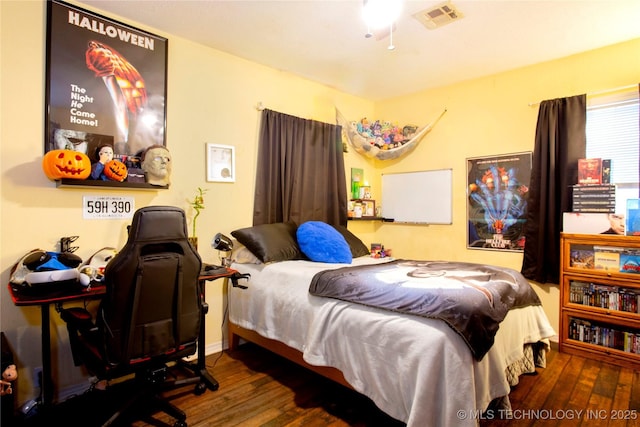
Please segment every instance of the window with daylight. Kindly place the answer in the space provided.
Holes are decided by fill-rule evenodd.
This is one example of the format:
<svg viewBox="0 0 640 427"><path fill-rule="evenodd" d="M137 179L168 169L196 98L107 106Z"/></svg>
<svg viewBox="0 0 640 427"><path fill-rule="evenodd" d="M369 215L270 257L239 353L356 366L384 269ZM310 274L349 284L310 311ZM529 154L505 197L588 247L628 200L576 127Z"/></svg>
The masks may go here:
<svg viewBox="0 0 640 427"><path fill-rule="evenodd" d="M634 198L640 198L639 188L640 182L640 118L638 90L636 88L628 91L602 96L593 96L588 98L586 135L587 136L586 153L587 158L594 158L611 159L611 183L616 185L616 213L625 213L627 199Z"/></svg>

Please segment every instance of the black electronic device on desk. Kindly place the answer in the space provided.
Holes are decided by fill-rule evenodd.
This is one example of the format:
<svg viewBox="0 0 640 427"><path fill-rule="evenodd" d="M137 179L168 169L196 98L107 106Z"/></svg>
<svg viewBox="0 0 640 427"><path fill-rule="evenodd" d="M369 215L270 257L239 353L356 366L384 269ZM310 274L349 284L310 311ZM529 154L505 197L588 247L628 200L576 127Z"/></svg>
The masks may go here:
<svg viewBox="0 0 640 427"><path fill-rule="evenodd" d="M237 282L241 279L248 279L250 276L250 274L242 274L235 270L228 267L221 266L212 264L203 264L203 267L201 271L200 278L202 280L214 280L220 278L227 278L231 279L233 286L243 289L247 289L247 286L241 285Z"/></svg>
<svg viewBox="0 0 640 427"><path fill-rule="evenodd" d="M201 276L213 276L211 277L223 276L225 277L229 275L229 269L223 266L211 264L203 264L201 272Z"/></svg>
<svg viewBox="0 0 640 427"><path fill-rule="evenodd" d="M238 284L240 279L248 279L251 274L242 274L228 267L231 263L231 259L225 256L222 259L224 265L222 266L206 264L203 265L203 273L201 276L211 277L204 280L212 280L221 277L226 277L232 280L232 286L247 290L247 286ZM216 233L212 242L212 247L220 252L223 252L227 254L233 250L233 240L227 236L221 233Z"/></svg>

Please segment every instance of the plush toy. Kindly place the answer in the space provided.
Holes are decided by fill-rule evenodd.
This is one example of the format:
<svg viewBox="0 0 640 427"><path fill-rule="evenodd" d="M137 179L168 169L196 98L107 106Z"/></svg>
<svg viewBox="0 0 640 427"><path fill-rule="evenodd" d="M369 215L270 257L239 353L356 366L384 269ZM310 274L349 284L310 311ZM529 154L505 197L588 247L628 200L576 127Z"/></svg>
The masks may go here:
<svg viewBox="0 0 640 427"><path fill-rule="evenodd" d="M0 357L1 365L0 365L2 374L0 380L0 396L2 396L13 393L12 382L16 380L18 376L17 368L14 362L13 354L10 347L4 332L0 332Z"/></svg>
<svg viewBox="0 0 640 427"><path fill-rule="evenodd" d="M10 386L12 382L18 379L18 369L13 362L13 355L7 351L3 347L2 354L2 377L0 380L0 396L4 396L6 394L12 394L14 389Z"/></svg>
<svg viewBox="0 0 640 427"><path fill-rule="evenodd" d="M7 394L12 394L13 392L12 386L12 382L16 380L18 376L17 368L15 364L9 364L4 370L2 374L2 380L0 380L0 396L3 396Z"/></svg>

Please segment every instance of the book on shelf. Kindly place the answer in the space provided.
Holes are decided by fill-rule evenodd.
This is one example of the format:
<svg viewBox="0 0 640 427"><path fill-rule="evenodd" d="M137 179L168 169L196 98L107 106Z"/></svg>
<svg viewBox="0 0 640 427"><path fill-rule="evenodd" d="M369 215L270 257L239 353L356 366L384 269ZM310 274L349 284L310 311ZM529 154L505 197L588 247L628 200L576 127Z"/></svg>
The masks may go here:
<svg viewBox="0 0 640 427"><path fill-rule="evenodd" d="M591 269L595 268L594 267L594 253L593 246L587 245L571 245L569 262L571 267Z"/></svg>
<svg viewBox="0 0 640 427"><path fill-rule="evenodd" d="M573 208L573 212L582 213L615 213L615 205L609 206L603 205L581 204L574 204Z"/></svg>
<svg viewBox="0 0 640 427"><path fill-rule="evenodd" d="M607 206L616 204L616 197L578 197L573 197L573 203L580 205L600 205Z"/></svg>
<svg viewBox="0 0 640 427"><path fill-rule="evenodd" d="M569 329L568 331L570 339L605 347L611 348L630 353L640 354L640 332L633 330L621 330L620 327L599 323L577 318L570 318Z"/></svg>
<svg viewBox="0 0 640 427"><path fill-rule="evenodd" d="M574 185L572 195L572 211L582 213L614 213L616 205L616 194L615 185L607 184L601 185Z"/></svg>
<svg viewBox="0 0 640 427"><path fill-rule="evenodd" d="M594 203L598 204L607 203L614 203L615 205L616 198L615 194L601 194L592 193L588 194L573 194L572 199L573 203Z"/></svg>
<svg viewBox="0 0 640 427"><path fill-rule="evenodd" d="M585 185L578 185L572 185L573 193L575 195L603 194L615 195L616 185L614 184Z"/></svg>
<svg viewBox="0 0 640 427"><path fill-rule="evenodd" d="M611 159L602 159L601 180L602 184L610 183L611 169Z"/></svg>
<svg viewBox="0 0 640 427"><path fill-rule="evenodd" d="M583 185L598 184L602 184L602 158L589 158L587 159L578 159L578 184Z"/></svg>
<svg viewBox="0 0 640 427"><path fill-rule="evenodd" d="M576 304L634 313L640 314L639 310L640 304L640 290L629 288L623 288L615 286L605 285L576 281L571 281L570 288L569 302Z"/></svg>
<svg viewBox="0 0 640 427"><path fill-rule="evenodd" d="M619 271L621 263L620 258L623 248L617 248L605 246L594 246L594 268L596 269L608 271Z"/></svg>
<svg viewBox="0 0 640 427"><path fill-rule="evenodd" d="M620 272L629 273L633 273L640 274L640 251L634 250L624 250L620 255Z"/></svg>

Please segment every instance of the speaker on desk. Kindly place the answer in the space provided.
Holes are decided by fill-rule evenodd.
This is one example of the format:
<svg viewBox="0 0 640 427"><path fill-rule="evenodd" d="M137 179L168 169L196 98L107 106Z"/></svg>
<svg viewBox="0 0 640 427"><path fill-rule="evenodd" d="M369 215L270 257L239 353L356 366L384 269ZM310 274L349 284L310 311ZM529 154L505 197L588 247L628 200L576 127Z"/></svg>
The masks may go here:
<svg viewBox="0 0 640 427"><path fill-rule="evenodd" d="M227 236L221 233L217 233L214 237L212 243L212 247L217 250L221 252L225 252L225 255L221 256L220 260L222 265L226 267L230 267L232 260L226 255L233 250L233 241Z"/></svg>
<svg viewBox="0 0 640 427"><path fill-rule="evenodd" d="M233 248L233 243L231 239L227 236L221 233L217 233L214 238L212 242L212 247L219 251L230 252Z"/></svg>

